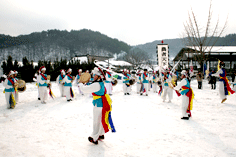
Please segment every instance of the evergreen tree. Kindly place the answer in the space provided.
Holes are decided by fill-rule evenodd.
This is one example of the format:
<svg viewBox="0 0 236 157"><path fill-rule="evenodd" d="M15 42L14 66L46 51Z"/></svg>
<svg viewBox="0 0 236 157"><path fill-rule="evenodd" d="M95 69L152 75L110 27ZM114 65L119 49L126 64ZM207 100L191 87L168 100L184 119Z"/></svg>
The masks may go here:
<svg viewBox="0 0 236 157"><path fill-rule="evenodd" d="M6 72L7 74L11 71L9 70L13 70L13 65L12 58L9 54L7 61L7 67Z"/></svg>

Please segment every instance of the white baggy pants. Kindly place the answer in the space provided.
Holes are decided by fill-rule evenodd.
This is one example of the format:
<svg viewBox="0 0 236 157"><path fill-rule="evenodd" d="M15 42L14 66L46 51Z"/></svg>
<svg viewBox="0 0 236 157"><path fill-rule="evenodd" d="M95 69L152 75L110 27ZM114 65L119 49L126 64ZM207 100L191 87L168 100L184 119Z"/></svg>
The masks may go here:
<svg viewBox="0 0 236 157"><path fill-rule="evenodd" d="M182 117L188 117L188 113L187 112L189 101L189 97L185 96L187 95L182 95L182 104L181 109L182 113Z"/></svg>
<svg viewBox="0 0 236 157"><path fill-rule="evenodd" d="M157 83L153 83L152 85L153 89L153 92L157 92Z"/></svg>
<svg viewBox="0 0 236 157"><path fill-rule="evenodd" d="M167 94L170 101L171 99L172 101L173 95L173 91L170 87L166 86L164 86L163 93L164 91L162 98L164 102L166 99Z"/></svg>
<svg viewBox="0 0 236 157"><path fill-rule="evenodd" d="M126 93L130 93L131 90L130 89L131 86L127 87L125 83L123 83L123 92Z"/></svg>
<svg viewBox="0 0 236 157"><path fill-rule="evenodd" d="M63 84L59 84L59 88L61 97L64 97L64 85Z"/></svg>
<svg viewBox="0 0 236 157"><path fill-rule="evenodd" d="M5 92L5 96L7 105L7 108L10 108L10 102L9 104L10 96L12 93L15 99L15 92Z"/></svg>
<svg viewBox="0 0 236 157"><path fill-rule="evenodd" d="M72 87L69 86L64 86L64 93L66 97L67 100L72 99L70 92L70 88Z"/></svg>
<svg viewBox="0 0 236 157"><path fill-rule="evenodd" d="M141 89L141 84L140 83L136 83L137 91L137 93L140 93Z"/></svg>
<svg viewBox="0 0 236 157"><path fill-rule="evenodd" d="M143 83L144 87L146 92L144 93L148 94L149 83Z"/></svg>
<svg viewBox="0 0 236 157"><path fill-rule="evenodd" d="M91 135L91 137L95 140L93 141L97 141L99 137L100 136L105 134L105 133L102 123L101 119L102 117L102 109L103 109L102 107L98 107L94 106L93 111L93 131Z"/></svg>
<svg viewBox="0 0 236 157"><path fill-rule="evenodd" d="M45 103L48 97L47 86L39 86L39 93L40 99L43 104L44 101Z"/></svg>
<svg viewBox="0 0 236 157"><path fill-rule="evenodd" d="M219 81L219 93L220 97L222 100L228 97L226 96L228 95L225 95L224 85L223 81Z"/></svg>

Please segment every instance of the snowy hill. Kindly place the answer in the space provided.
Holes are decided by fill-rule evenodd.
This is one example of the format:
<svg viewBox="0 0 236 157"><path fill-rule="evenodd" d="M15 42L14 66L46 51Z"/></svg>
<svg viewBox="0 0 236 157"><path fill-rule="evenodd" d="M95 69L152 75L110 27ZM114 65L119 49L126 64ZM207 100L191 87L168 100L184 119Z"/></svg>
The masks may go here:
<svg viewBox="0 0 236 157"><path fill-rule="evenodd" d="M236 156L236 122L236 94L229 96L227 101L222 104L218 94L218 83L216 90L211 90L206 81L203 82L203 90L197 89L197 80L191 82L195 96L192 113L193 117L188 121L180 119L181 112L180 108L182 99L175 94L172 103L162 102L161 97L151 91L149 96L141 96L136 94L136 86L132 86L132 95L128 96L124 95L122 91L122 83L120 82L113 89L113 94L111 97L113 101L113 107L112 116L117 132L105 134L105 139L97 145L90 143L87 139L90 135L92 131L92 98L87 95L82 96L78 94L78 88L74 85L73 87L76 97L72 102L67 102L65 97L59 97L59 92L58 87L55 82L52 82L52 90L57 97L55 99L49 98L46 104L42 104L37 99L38 95L37 88L34 83L27 83L27 90L20 94L20 99L15 109L12 110L6 109L5 95L2 93L4 88L2 84L0 84L0 121L0 156L5 157L30 157L34 156L55 157L124 157L178 156L212 156L217 157Z"/></svg>

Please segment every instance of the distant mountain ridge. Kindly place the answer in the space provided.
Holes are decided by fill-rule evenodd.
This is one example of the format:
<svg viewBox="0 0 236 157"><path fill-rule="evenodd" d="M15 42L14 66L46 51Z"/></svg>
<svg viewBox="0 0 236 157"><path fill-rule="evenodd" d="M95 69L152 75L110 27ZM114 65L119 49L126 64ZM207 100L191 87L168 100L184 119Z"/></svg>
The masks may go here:
<svg viewBox="0 0 236 157"><path fill-rule="evenodd" d="M172 58L176 56L179 51L185 46L182 40L184 39L180 38L177 38L175 39L164 39L164 44L168 44L169 46L169 51L170 59L172 56ZM156 45L161 43L162 40L155 40L155 41L148 43L135 46L141 49L141 50L145 51L151 56L156 57ZM236 46L236 34L229 34L224 37L220 37L216 43L215 46Z"/></svg>
<svg viewBox="0 0 236 157"><path fill-rule="evenodd" d="M8 35L0 34L0 61L8 58L8 54L12 56L13 60L21 61L23 57L27 57L28 60L38 61L39 60L50 60L52 61L58 59L70 59L77 55L84 55L86 54L102 56L110 56L110 57L122 55L121 59L125 60L125 59L133 56L128 54L134 53L142 55L146 55L151 60L156 60L156 45L161 44L161 40L156 40L152 42L147 43L134 46L131 46L124 42L111 38L106 35L90 30L86 29L78 30L72 30L69 32L65 30L55 30L51 30L39 32L34 32L28 35L21 35L14 37ZM176 39L163 39L164 43L169 45L169 54L171 58L174 58L181 49L186 46L183 43L181 37ZM220 37L217 42L215 46L236 46L236 34L229 34L224 37ZM129 57L125 57L124 55L129 55ZM147 61L147 58L143 59Z"/></svg>
<svg viewBox="0 0 236 157"><path fill-rule="evenodd" d="M30 60L38 61L39 60L54 60L57 58L69 59L77 55L81 55L88 54L92 55L109 56L114 56L114 54L118 54L123 51L128 52L131 48L131 46L123 42L116 39L111 38L101 33L86 29L80 30L72 30L69 32L65 30L64 31L56 30L51 30L39 32L35 32L28 35L21 35L16 37L12 37L7 35L0 35L0 52L1 56L0 60L7 58L7 55L11 55L13 59L21 60L25 56Z"/></svg>

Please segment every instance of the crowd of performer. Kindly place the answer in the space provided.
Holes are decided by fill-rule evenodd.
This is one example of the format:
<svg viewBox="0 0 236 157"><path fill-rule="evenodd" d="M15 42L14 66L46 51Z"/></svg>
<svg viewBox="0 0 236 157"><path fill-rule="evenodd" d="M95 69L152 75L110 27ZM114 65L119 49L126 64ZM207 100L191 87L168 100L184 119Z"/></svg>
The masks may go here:
<svg viewBox="0 0 236 157"><path fill-rule="evenodd" d="M178 75L169 68L161 69L161 71L155 71L146 69L129 72L131 71L124 69L122 74L114 72L108 68L103 70L96 66L91 72L89 80L85 82L82 81L83 73L82 69L78 69L78 73L75 77L71 75L72 71L70 68L66 70L62 69L61 68L60 73L56 79L56 83L59 85L60 97L65 97L68 102L73 101L74 93L72 88L72 84L76 84L80 95L84 95L84 93L89 93L93 98L93 130L92 134L88 139L91 143L98 144L98 140L104 139L104 134L109 131L109 127L115 133L115 129L111 119L111 99L114 82L118 80L121 80L123 84L123 93L127 96L131 95L132 86L136 85L136 91L138 95L148 96L151 90L161 96L163 102L171 102L174 93L182 97L181 111L182 113L181 119L188 120L192 116L191 112L193 105L194 94L190 84L191 78L186 70L182 70L181 75L181 81L177 82ZM12 109L14 108L16 103L18 103L19 99L17 88L18 86L17 71L11 71L3 84L5 88L4 92L7 104L7 108ZM50 82L50 75L46 75L46 69L43 65L35 75L34 81L37 81L38 91L38 100L40 100L42 104L46 104L48 93L53 98L53 94L50 90L51 83ZM212 72L209 76L213 79L213 77L220 77L219 82L219 93L221 100L221 104L227 100L227 95L235 93L236 88L236 78L233 84L233 89L230 88L229 82L226 76L225 65L221 61L219 69L216 73ZM202 89L202 73L197 73L198 89ZM88 69L85 73L89 73ZM214 85L211 89L215 89ZM212 84L215 84L214 80Z"/></svg>

